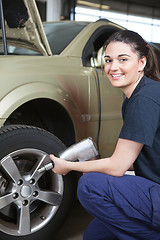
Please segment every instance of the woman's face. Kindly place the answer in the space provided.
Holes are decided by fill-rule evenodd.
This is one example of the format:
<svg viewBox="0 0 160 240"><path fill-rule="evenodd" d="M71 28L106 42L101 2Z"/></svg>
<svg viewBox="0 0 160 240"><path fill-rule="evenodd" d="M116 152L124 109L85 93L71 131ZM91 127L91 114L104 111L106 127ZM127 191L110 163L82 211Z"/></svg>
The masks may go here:
<svg viewBox="0 0 160 240"><path fill-rule="evenodd" d="M140 60L136 52L132 49L130 45L122 42L110 42L106 48L105 53L105 72L112 85L115 87L121 88L124 93L127 97L130 97L133 91L144 74L143 68L144 69L146 62L146 58L144 57Z"/></svg>

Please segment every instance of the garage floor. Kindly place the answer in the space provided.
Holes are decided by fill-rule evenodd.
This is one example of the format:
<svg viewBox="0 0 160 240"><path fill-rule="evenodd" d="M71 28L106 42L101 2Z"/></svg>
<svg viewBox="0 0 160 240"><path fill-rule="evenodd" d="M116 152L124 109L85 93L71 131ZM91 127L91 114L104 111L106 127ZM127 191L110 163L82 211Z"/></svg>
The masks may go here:
<svg viewBox="0 0 160 240"><path fill-rule="evenodd" d="M53 240L82 240L83 238L83 233L88 224L93 218L93 217L88 214L83 208L80 204L78 200L76 200L72 209L66 221L55 235L53 238Z"/></svg>

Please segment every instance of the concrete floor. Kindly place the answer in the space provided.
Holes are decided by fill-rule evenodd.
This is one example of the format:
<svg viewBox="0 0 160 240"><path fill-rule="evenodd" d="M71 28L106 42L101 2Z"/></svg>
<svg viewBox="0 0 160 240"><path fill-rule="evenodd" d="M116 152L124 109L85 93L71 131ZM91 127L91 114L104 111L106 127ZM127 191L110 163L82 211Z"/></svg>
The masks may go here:
<svg viewBox="0 0 160 240"><path fill-rule="evenodd" d="M80 204L78 200L76 200L72 209L68 217L65 222L59 230L55 235L53 239L54 240L82 240L83 238L83 233L88 224L93 218L93 217L88 214L83 208Z"/></svg>

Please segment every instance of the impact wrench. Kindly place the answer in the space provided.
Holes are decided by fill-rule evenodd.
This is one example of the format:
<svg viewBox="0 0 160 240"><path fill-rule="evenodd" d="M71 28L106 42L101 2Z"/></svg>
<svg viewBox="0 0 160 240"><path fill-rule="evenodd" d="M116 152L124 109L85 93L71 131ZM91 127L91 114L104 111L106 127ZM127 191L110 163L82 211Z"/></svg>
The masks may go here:
<svg viewBox="0 0 160 240"><path fill-rule="evenodd" d="M96 145L93 141L91 137L88 138L83 140L76 144L70 146L70 147L63 151L64 152L59 153L59 157L65 160L70 161L87 161L91 159L99 156L99 154ZM44 172L52 169L53 167L54 169L54 163L55 162L51 161L50 162L46 164L38 170L39 173L43 173Z"/></svg>

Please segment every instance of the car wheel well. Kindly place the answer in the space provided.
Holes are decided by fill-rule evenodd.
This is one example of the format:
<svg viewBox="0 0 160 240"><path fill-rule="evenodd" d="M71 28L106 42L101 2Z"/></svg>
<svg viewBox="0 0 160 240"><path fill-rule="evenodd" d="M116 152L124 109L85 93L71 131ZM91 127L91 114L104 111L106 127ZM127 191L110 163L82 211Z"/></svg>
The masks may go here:
<svg viewBox="0 0 160 240"><path fill-rule="evenodd" d="M73 124L71 119L69 115L62 105L61 105L57 102L52 100L41 98L42 99L38 99L32 100L22 105L15 110L9 117L6 121L4 125L16 124L20 124L31 125L33 126L42 128L52 133L58 137L66 146L69 146L75 142L75 134Z"/></svg>

